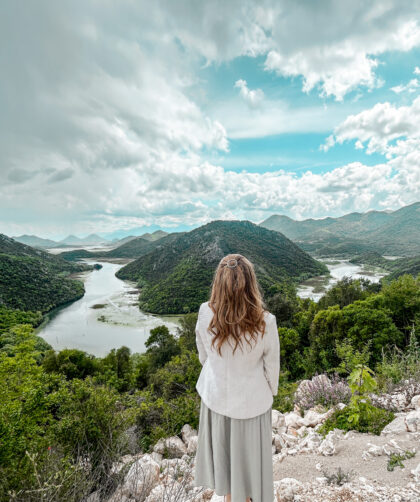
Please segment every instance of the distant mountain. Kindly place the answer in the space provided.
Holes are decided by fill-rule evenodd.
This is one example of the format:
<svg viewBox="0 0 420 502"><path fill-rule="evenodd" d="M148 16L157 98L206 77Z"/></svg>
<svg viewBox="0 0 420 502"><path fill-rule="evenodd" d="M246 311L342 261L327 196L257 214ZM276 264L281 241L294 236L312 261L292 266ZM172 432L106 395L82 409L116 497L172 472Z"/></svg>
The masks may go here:
<svg viewBox="0 0 420 502"><path fill-rule="evenodd" d="M121 245L132 240L137 238L137 236L129 236L119 239L116 238L112 240L112 244L114 245L116 244Z"/></svg>
<svg viewBox="0 0 420 502"><path fill-rule="evenodd" d="M297 221L283 215L274 215L263 221L260 225L271 230L279 231L297 243L304 250L323 256L335 254L349 254L369 252L377 252L381 254L412 256L420 254L420 201L395 211L371 211L364 213L351 213L338 218L310 219Z"/></svg>
<svg viewBox="0 0 420 502"><path fill-rule="evenodd" d="M151 241L159 240L160 239L168 234L167 232L160 230L158 230L152 233L146 233L140 236L142 238Z"/></svg>
<svg viewBox="0 0 420 502"><path fill-rule="evenodd" d="M70 263L57 256L42 250L30 247L0 233L0 305L15 309L37 311L44 313L59 305L75 300L84 295L84 287L81 281L68 278L69 274L91 269L88 265Z"/></svg>
<svg viewBox="0 0 420 502"><path fill-rule="evenodd" d="M29 246L41 248L51 248L57 245L57 242L49 239L45 239L34 235L22 235L20 236L11 237L15 240L20 243L25 244Z"/></svg>
<svg viewBox="0 0 420 502"><path fill-rule="evenodd" d="M64 239L58 242L58 245L77 246L90 245L107 244L111 242L95 234L91 234L84 238L80 238L74 235L69 235Z"/></svg>
<svg viewBox="0 0 420 502"><path fill-rule="evenodd" d="M164 245L128 264L117 272L116 277L137 281L141 288L140 303L141 308L147 311L157 313L180 313L197 310L200 304L208 298L209 290L215 269L221 258L230 253L239 253L249 258L254 264L261 286L266 293L276 282L286 280L299 281L328 272L327 267L314 259L283 235L278 232L271 231L248 221L225 221L217 220L179 236L172 242Z"/></svg>
<svg viewBox="0 0 420 502"><path fill-rule="evenodd" d="M68 261L76 261L82 258L138 258L150 252L159 247L171 242L177 238L182 233L171 233L153 241L147 240L142 237L135 237L127 242L109 251L103 250L91 251L80 249L69 251L64 251L58 255Z"/></svg>

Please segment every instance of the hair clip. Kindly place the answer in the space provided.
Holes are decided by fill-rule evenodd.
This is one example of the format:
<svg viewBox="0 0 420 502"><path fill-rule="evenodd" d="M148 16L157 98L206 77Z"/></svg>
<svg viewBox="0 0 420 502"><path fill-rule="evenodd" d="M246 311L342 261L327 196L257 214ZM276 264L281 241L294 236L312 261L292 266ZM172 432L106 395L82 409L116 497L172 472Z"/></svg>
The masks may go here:
<svg viewBox="0 0 420 502"><path fill-rule="evenodd" d="M234 268L238 265L238 261L237 260L233 258L234 259L230 259L226 261L228 262L225 262L225 265L229 268ZM234 262L232 265L231 262Z"/></svg>

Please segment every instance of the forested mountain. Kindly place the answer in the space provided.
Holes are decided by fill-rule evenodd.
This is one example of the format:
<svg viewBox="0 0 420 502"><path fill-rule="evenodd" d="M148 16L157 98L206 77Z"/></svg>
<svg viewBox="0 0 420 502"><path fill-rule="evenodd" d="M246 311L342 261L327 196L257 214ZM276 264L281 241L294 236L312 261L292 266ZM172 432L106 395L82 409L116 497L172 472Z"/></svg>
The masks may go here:
<svg viewBox="0 0 420 502"><path fill-rule="evenodd" d="M0 306L23 310L39 311L44 313L59 305L69 302L83 296L84 292L83 282L77 280L69 279L68 276L73 273L92 269L86 265L67 262L60 257L20 243L0 233Z"/></svg>
<svg viewBox="0 0 420 502"><path fill-rule="evenodd" d="M217 220L179 236L172 242L158 248L120 269L117 274L118 278L138 281L142 290L140 300L141 308L147 311L158 313L179 313L196 310L200 304L207 299L214 271L221 258L230 253L240 253L249 258L254 264L261 285L265 292L276 283L286 280L298 281L328 272L325 265L315 260L279 232L271 231L248 221L225 221Z"/></svg>
<svg viewBox="0 0 420 502"><path fill-rule="evenodd" d="M160 230L156 230L155 232L151 233L146 233L140 236L142 238L147 240L152 241L158 240L167 235L168 235L168 233L164 231Z"/></svg>
<svg viewBox="0 0 420 502"><path fill-rule="evenodd" d="M395 211L371 211L364 213L351 213L338 218L311 219L296 221L284 215L274 215L259 224L263 227L281 232L298 244L305 250L321 255L362 253L371 251L375 251L382 254L412 256L420 254L420 201Z"/></svg>

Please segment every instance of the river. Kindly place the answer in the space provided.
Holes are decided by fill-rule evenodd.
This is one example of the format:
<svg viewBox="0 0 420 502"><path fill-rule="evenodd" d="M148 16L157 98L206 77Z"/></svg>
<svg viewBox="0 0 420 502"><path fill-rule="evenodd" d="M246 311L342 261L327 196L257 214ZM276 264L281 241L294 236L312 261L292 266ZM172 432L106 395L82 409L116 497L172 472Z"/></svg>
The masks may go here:
<svg viewBox="0 0 420 502"><path fill-rule="evenodd" d="M113 348L118 348L124 345L130 348L132 352L144 352L146 341L152 328L162 324L167 326L171 333L175 333L180 320L177 316L157 316L142 312L137 305L138 292L135 284L118 279L114 273L124 265L104 261L82 260L89 264L100 263L103 268L79 274L85 285L85 295L80 299L49 314L48 321L37 330L37 334L43 338L56 350L67 348L76 348L101 357L105 355ZM356 278L365 277L377 283L384 274L376 270L367 268L362 265L354 265L345 260L322 260L328 266L331 276L316 277L302 283L298 288L298 295L303 298L311 298L318 301L325 291L346 275Z"/></svg>
<svg viewBox="0 0 420 502"><path fill-rule="evenodd" d="M372 282L376 283L387 274L376 267L369 267L363 264L359 265L350 263L348 260L340 260L324 259L316 258L320 261L324 262L327 266L330 273L330 277L324 275L312 278L300 284L297 291L298 296L302 298L310 298L317 302L323 294L345 276L349 276L355 279L362 278L368 279Z"/></svg>
<svg viewBox="0 0 420 502"><path fill-rule="evenodd" d="M36 331L43 338L56 350L67 348L74 348L82 350L99 357L103 357L113 348L118 348L124 345L130 348L132 352L145 352L145 344L151 329L159 325L166 325L171 333L175 333L179 318L168 316L156 316L140 311L137 304L138 292L134 283L123 281L114 276L116 271L124 265L120 264L90 260L82 260L90 264L98 263L102 265L101 269L82 273L79 278L83 280L85 287L85 295L80 299L63 308L59 308L49 314L49 320Z"/></svg>

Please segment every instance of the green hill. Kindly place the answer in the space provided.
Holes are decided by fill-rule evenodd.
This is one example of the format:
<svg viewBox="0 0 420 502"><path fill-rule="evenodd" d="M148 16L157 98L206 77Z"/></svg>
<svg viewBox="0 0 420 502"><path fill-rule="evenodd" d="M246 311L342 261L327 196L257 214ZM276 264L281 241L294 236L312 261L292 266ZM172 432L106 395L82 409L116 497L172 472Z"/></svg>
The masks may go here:
<svg viewBox="0 0 420 502"><path fill-rule="evenodd" d="M84 287L81 281L70 279L68 275L85 270L91 270L90 266L68 262L57 256L20 243L0 233L0 306L27 311L39 311L44 313L59 305L75 300L84 295Z"/></svg>
<svg viewBox="0 0 420 502"><path fill-rule="evenodd" d="M140 307L147 311L157 313L179 313L198 310L200 303L207 300L214 271L221 258L230 253L240 253L247 257L254 263L257 275L264 292L268 293L270 286L284 280L301 281L310 277L326 273L328 269L325 265L315 260L282 234L271 231L247 221L222 221L218 220L183 234L166 244L130 263L116 273L119 278L137 281L142 289L140 297Z"/></svg>
<svg viewBox="0 0 420 502"><path fill-rule="evenodd" d="M338 218L311 219L296 221L284 215L273 215L259 225L272 230L279 231L298 244L303 249L321 256L326 256L334 254L359 254L372 251L380 254L414 256L420 254L420 201L395 211L371 211L364 213L351 213Z"/></svg>

